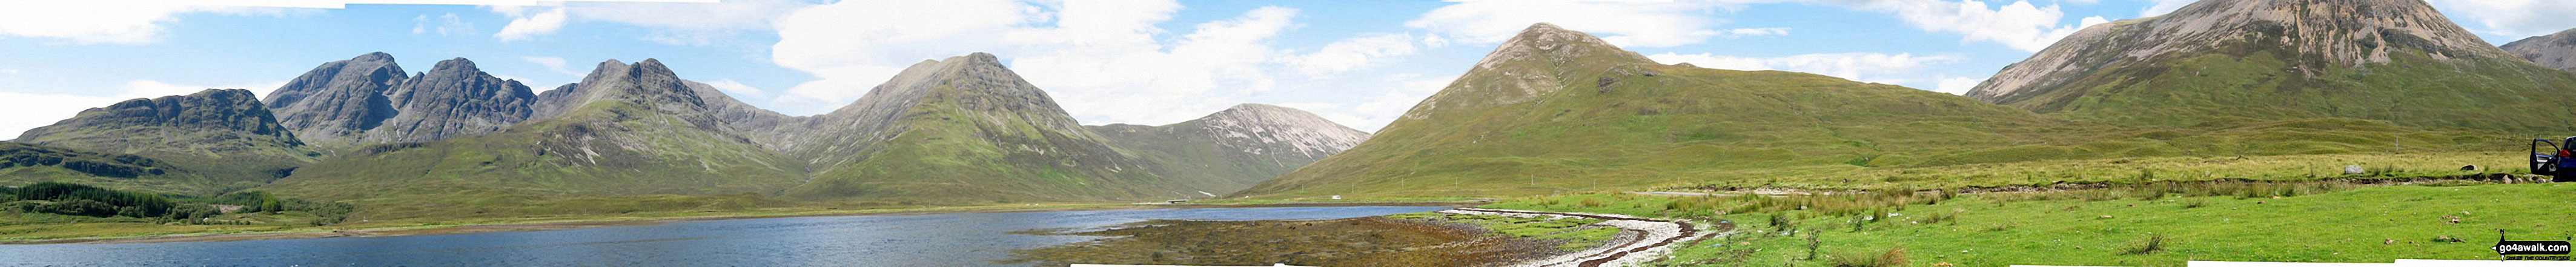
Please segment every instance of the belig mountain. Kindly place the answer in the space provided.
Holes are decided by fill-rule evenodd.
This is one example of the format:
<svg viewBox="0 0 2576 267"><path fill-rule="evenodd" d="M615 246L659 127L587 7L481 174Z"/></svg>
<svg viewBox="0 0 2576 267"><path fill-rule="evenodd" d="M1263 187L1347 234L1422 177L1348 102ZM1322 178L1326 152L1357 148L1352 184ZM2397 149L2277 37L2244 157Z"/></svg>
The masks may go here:
<svg viewBox="0 0 2576 267"><path fill-rule="evenodd" d="M2576 29L2571 29L2548 35L2531 37L2509 43L2500 47L2502 49L2517 56L2541 65L2562 70L2576 71Z"/></svg>
<svg viewBox="0 0 2576 267"><path fill-rule="evenodd" d="M1343 195L1367 197L1528 195L1586 188L1637 186L1696 180L1729 170L1805 166L1833 168L1898 165L1941 160L1963 147L2048 143L2031 125L2090 125L2061 121L1957 96L1890 85L1856 82L1822 75L1774 71L1734 71L1661 64L1588 35L1541 22L1505 42L1444 89L1426 99L1357 146L1236 194L1260 197Z"/></svg>
<svg viewBox="0 0 2576 267"><path fill-rule="evenodd" d="M85 110L72 118L24 132L15 142L78 150L79 152L53 151L36 154L69 155L79 158L105 157L128 167L145 167L140 174L160 175L169 172L187 172L193 177L170 177L189 181L170 183L153 183L160 186L137 188L161 191L203 193L251 187L285 176L297 167L313 161L315 155L269 112L250 91L239 89L211 89L188 95L130 100L104 107ZM78 166L63 166L87 174L96 175L105 170ZM136 175L130 171L110 171L109 177ZM45 150L40 147L20 147L24 149ZM15 165L53 165L59 163Z"/></svg>
<svg viewBox="0 0 2576 267"><path fill-rule="evenodd" d="M2085 28L2020 62L2010 65L1966 94L1976 99L2050 115L2122 124L2220 128L2287 119L2337 118L2385 121L2416 127L2525 132L2576 130L2561 118L2576 114L2576 74L2540 66L2490 45L2455 24L2422 0L2203 0L2162 16L2112 22Z"/></svg>
<svg viewBox="0 0 2576 267"><path fill-rule="evenodd" d="M1286 173L1357 145L1369 137L1368 133L1342 126L1302 110L1263 104L1242 104L1193 120L1161 126L1114 124L1088 127L1106 137L1119 147L1126 148L1162 165L1173 176L1215 178L1178 181L1186 187L1213 188L1199 193L1214 195L1233 192Z"/></svg>

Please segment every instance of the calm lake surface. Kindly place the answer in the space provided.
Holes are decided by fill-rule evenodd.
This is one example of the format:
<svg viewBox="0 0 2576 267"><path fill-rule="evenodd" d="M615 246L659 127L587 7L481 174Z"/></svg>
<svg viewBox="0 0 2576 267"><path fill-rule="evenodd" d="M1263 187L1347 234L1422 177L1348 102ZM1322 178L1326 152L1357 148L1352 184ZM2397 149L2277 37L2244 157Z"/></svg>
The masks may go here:
<svg viewBox="0 0 2576 267"><path fill-rule="evenodd" d="M1154 219L1209 220L1291 220L1332 219L1442 210L1448 207L1365 206L1349 207L1210 208L838 216L689 221L649 225L585 228L543 231L407 236L136 244L84 244L0 245L0 266L784 266L1011 266L991 262L1011 257L1011 251L1089 240L1098 237L1014 234L1009 232L1037 229L1102 227Z"/></svg>

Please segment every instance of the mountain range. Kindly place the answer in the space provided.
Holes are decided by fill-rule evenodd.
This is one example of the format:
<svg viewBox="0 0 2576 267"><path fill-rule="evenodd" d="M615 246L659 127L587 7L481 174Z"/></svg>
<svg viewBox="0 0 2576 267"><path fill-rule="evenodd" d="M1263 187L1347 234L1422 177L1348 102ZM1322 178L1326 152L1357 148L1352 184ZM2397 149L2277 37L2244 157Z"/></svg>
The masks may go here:
<svg viewBox="0 0 2576 267"><path fill-rule="evenodd" d="M2571 29L2548 35L2538 36L2515 41L2499 47L2515 55L2541 65L2562 70L2576 71L2576 29Z"/></svg>
<svg viewBox="0 0 2576 267"><path fill-rule="evenodd" d="M2486 43L2421 0L2203 0L2161 16L2112 22L2083 29L2021 62L2010 65L1966 94L1975 99L2045 114L2125 124L2213 128L2279 119L2328 117L2385 121L2414 126L2538 133L2576 130L2576 125L2558 122L2576 113L2563 107L2576 102L2576 74L2534 64Z"/></svg>
<svg viewBox="0 0 2576 267"><path fill-rule="evenodd" d="M1507 40L1444 89L1426 99L1360 145L1236 194L1243 197L1290 198L1348 195L1362 197L1513 196L1608 188L1694 187L1698 186L1832 188L1900 186L2001 186L2151 176L2085 177L2027 166L2053 160L2189 158L2497 150L2497 136L2563 132L2576 127L2562 122L2576 113L2576 74L2537 65L2480 41L2420 0L2203 0L2164 16L2107 23L2086 28L2000 73L1963 96L1800 73L1704 69L1686 64L1663 65L1587 34L1540 23ZM2106 169L2140 168L2111 163Z"/></svg>
<svg viewBox="0 0 2576 267"><path fill-rule="evenodd" d="M1289 108L1249 104L1196 120L1164 126L1081 126L1044 92L1014 74L992 55L982 53L921 62L839 111L811 116L789 116L744 104L703 83L689 81L658 61L603 62L581 81L536 93L515 80L499 79L461 58L439 61L431 71L407 74L387 53L371 53L318 66L270 94L265 102L237 89L122 103L30 132L6 149L11 166L0 166L0 181L66 180L165 192L216 193L250 188L307 198L384 204L445 197L695 195L759 195L818 201L934 203L1135 200L1205 197L1233 192L1356 144L1368 135ZM116 134L138 131L165 133L158 135Z"/></svg>

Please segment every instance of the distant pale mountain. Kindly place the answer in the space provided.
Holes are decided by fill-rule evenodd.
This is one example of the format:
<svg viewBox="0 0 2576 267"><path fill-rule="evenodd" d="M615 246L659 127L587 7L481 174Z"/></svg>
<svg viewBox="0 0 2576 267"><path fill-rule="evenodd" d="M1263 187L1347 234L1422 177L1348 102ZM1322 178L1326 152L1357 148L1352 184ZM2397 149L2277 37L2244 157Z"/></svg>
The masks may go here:
<svg viewBox="0 0 2576 267"><path fill-rule="evenodd" d="M2506 44L2500 48L2515 55L2541 65L2562 70L2576 71L2576 28L2548 35L2532 37Z"/></svg>
<svg viewBox="0 0 2576 267"><path fill-rule="evenodd" d="M341 149L378 143L431 141L492 132L531 118L536 95L519 82L497 78L479 70L473 62L460 58L441 61L429 72L406 76L390 55L378 52L319 66L267 96L268 107L280 114L285 124L301 136L327 148Z"/></svg>
<svg viewBox="0 0 2576 267"><path fill-rule="evenodd" d="M1185 187L1199 188L1211 194L1224 194L1243 189L1348 149L1367 139L1368 133L1348 128L1304 111L1291 108L1260 104L1242 104L1198 119L1162 126L1116 124L1088 127L1113 141L1115 145L1142 155L1167 169L1168 177L1191 178L1180 182Z"/></svg>
<svg viewBox="0 0 2576 267"><path fill-rule="evenodd" d="M129 100L105 107L86 110L69 119L25 132L15 142L80 150L80 153L41 153L62 155L87 154L91 157L121 158L113 161L145 168L143 174L150 174L149 169L184 170L207 179L188 184L191 188L156 188L164 191L213 190L254 186L287 175L296 167L313 161L314 153L307 151L303 143L271 114L250 91L238 89L211 89L188 95ZM118 171L82 171L114 177ZM162 163L142 164L146 159L124 158L124 153ZM174 168L161 168L157 166L178 166ZM75 171L86 168L71 166Z"/></svg>
<svg viewBox="0 0 2576 267"><path fill-rule="evenodd" d="M398 202L470 194L602 196L658 194L699 195L728 194L772 194L804 181L805 164L767 150L728 128L685 82L655 59L632 64L605 62L579 83L543 93L532 109L551 116L518 124L493 133L422 143L396 143L367 146L306 168L263 189L301 197Z"/></svg>
<svg viewBox="0 0 2576 267"><path fill-rule="evenodd" d="M2576 74L2536 65L2488 44L2420 0L2202 0L2162 16L2105 23L2081 30L2024 61L2013 64L1966 94L1979 100L2069 118L2135 125L2223 128L2283 119L2338 118L2388 121L2410 126L2498 131L2562 132L2576 129L2576 125L2561 123L2576 106Z"/></svg>
<svg viewBox="0 0 2576 267"><path fill-rule="evenodd" d="M1586 34L1541 23L1504 42L1456 80L1356 146L1236 194L1259 197L1310 197L1513 196L1607 187L1628 187L1734 178L1713 173L1753 169L1805 168L1834 169L1925 164L1955 164L1962 159L1991 157L1970 153L1973 149L2052 143L2033 126L2085 127L2092 124L2061 121L1953 95L1882 84L1863 83L1814 74L1772 71L1735 71L1660 64ZM2105 150L2106 155L2130 152Z"/></svg>

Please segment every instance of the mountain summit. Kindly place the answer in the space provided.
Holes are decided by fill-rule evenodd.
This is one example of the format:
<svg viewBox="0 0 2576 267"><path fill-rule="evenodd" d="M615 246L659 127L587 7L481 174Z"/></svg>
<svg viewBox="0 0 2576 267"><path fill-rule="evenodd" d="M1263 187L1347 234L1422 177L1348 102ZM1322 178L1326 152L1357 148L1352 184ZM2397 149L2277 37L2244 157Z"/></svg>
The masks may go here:
<svg viewBox="0 0 2576 267"><path fill-rule="evenodd" d="M1291 108L1262 104L1242 104L1196 119L1163 126L1116 124L1088 127L1113 141L1119 147L1138 153L1165 168L1168 183L1211 194L1223 194L1243 189L1358 145L1370 136L1366 133L1336 124L1308 112Z"/></svg>
<svg viewBox="0 0 2576 267"><path fill-rule="evenodd" d="M471 61L461 58L439 61L431 71L408 77L389 54L377 52L319 66L266 96L267 107L278 114L284 124L301 136L328 149L344 149L373 143L431 141L492 132L530 118L530 106L537 96L518 81L501 79L482 71Z"/></svg>
<svg viewBox="0 0 2576 267"><path fill-rule="evenodd" d="M1242 191L1237 196L1276 197L1347 195L1362 197L1473 196L1529 195L1587 188L1647 186L1708 176L1713 172L1792 166L1824 168L1899 165L1946 159L1959 146L2006 146L2033 139L2031 133L1997 129L2023 125L2076 125L1948 94L1795 72L1723 70L1661 64L1602 42L1590 35L1539 23L1502 45L1452 83L1358 145ZM1257 106L1244 109L1245 113L1267 112Z"/></svg>
<svg viewBox="0 0 2576 267"><path fill-rule="evenodd" d="M2500 48L2538 64L2562 70L2576 71L2576 29L2571 29L2552 34L2528 38L2509 43Z"/></svg>
<svg viewBox="0 0 2576 267"><path fill-rule="evenodd" d="M847 107L814 118L804 141L774 146L815 163L811 181L785 192L788 196L818 199L903 199L951 202L1001 202L1050 200L1155 199L1196 195L1162 181L1155 164L1113 148L1107 139L1080 126L1044 92L1020 78L990 54L976 53L913 65Z"/></svg>
<svg viewBox="0 0 2576 267"><path fill-rule="evenodd" d="M2204 0L2163 16L2113 22L2087 27L2023 61L2009 66L1965 95L1981 100L2041 113L2127 124L2224 127L2247 121L2329 117L2392 121L2408 125L2499 130L2574 129L2547 116L2522 110L2560 110L2576 100L2576 75L2539 67L2485 43L2420 0Z"/></svg>

